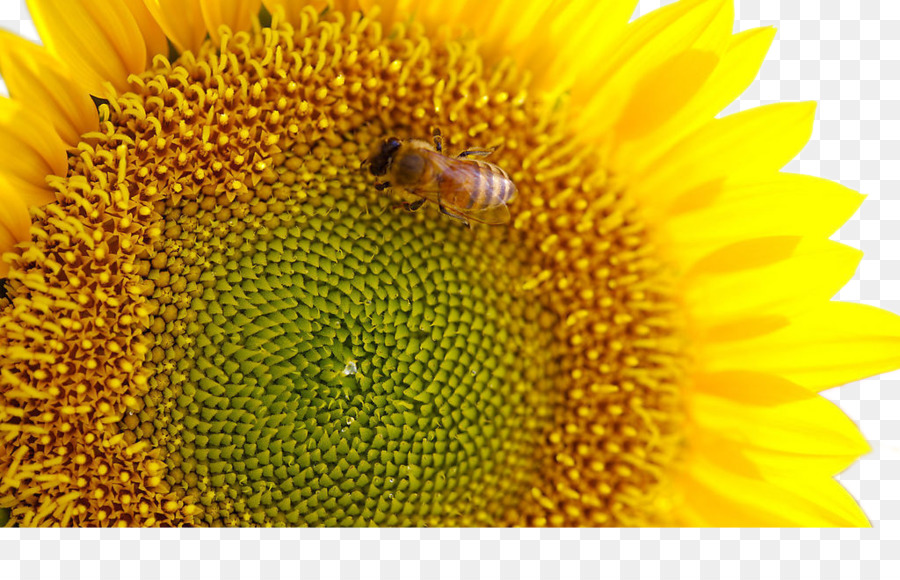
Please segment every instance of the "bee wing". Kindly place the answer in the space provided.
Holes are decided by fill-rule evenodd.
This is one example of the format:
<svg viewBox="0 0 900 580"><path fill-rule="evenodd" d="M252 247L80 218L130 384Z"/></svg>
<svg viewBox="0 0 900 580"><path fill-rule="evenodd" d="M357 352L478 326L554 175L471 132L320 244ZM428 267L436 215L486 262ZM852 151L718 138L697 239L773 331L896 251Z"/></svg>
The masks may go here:
<svg viewBox="0 0 900 580"><path fill-rule="evenodd" d="M444 189L445 198L440 198L441 190L437 187L427 187L425 188L417 188L411 192L416 195L427 199L442 206L454 215L489 225L495 225L507 223L510 219L510 213L506 203L480 208L466 208L449 203L446 194L451 192ZM450 191L468 194L468 190L461 187Z"/></svg>
<svg viewBox="0 0 900 580"><path fill-rule="evenodd" d="M427 152L429 161L438 168L438 173L446 177L457 176L446 180L440 185L435 183L425 187L416 188L412 193L440 204L454 215L482 223L492 225L507 223L510 219L510 213L506 203L501 202L491 206L475 208L468 208L453 204L453 200L468 198L471 193L469 182L465 179L459 179L460 169L458 160L444 156L436 152Z"/></svg>
<svg viewBox="0 0 900 580"><path fill-rule="evenodd" d="M465 217L478 222L490 225L496 225L508 223L510 219L510 213L507 204L503 203L498 205L488 207L475 210L465 210Z"/></svg>

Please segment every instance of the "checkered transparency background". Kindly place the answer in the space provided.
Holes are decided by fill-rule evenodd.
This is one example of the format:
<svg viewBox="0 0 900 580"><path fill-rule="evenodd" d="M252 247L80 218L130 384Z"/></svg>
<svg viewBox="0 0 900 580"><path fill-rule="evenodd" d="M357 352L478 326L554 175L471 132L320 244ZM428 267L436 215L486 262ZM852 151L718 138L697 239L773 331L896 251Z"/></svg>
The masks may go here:
<svg viewBox="0 0 900 580"><path fill-rule="evenodd" d="M17 530L0 532L0 578L145 578L174 577L272 578L276 577L329 578L603 578L900 578L900 372L825 393L859 424L874 450L839 478L872 518L874 530L348 530L205 530L201 531L129 530L118 533L98 530ZM895 0L736 0L737 31L763 25L776 25L780 31L757 81L728 112L784 100L815 100L820 103L812 141L788 170L836 180L869 196L860 211L835 237L866 252L862 266L838 298L881 306L900 313L900 40L900 3ZM0 0L0 27L37 39L23 0ZM670 2L642 0L638 16Z"/></svg>

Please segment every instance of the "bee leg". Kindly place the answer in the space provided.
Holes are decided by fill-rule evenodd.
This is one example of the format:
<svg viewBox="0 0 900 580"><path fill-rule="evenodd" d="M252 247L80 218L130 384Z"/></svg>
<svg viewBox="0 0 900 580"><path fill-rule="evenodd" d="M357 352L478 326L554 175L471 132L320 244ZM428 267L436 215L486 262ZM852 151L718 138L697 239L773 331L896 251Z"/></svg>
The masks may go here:
<svg viewBox="0 0 900 580"><path fill-rule="evenodd" d="M444 214L449 216L455 219L462 221L466 228L471 228L469 222L463 217L459 215L449 212L443 205L439 204L440 211Z"/></svg>
<svg viewBox="0 0 900 580"><path fill-rule="evenodd" d="M426 201L425 197L414 202L408 203L404 203L405 208L409 211L416 211L421 208Z"/></svg>
<svg viewBox="0 0 900 580"><path fill-rule="evenodd" d="M418 200L413 202L403 202L393 205L393 208L397 209L402 207L404 209L411 212L414 212L421 208L424 203L425 203L426 199L422 198Z"/></svg>
<svg viewBox="0 0 900 580"><path fill-rule="evenodd" d="M384 182L382 183L376 183L374 187L375 187L376 190L381 191L382 191L392 186L389 182Z"/></svg>
<svg viewBox="0 0 900 580"><path fill-rule="evenodd" d="M486 157L490 155L494 152L494 149L490 149L486 150L469 150L461 152L457 157L463 159L467 157Z"/></svg>
<svg viewBox="0 0 900 580"><path fill-rule="evenodd" d="M436 200L441 212L455 219L457 219L463 222L468 229L470 227L469 223L463 216L449 212L444 206L441 201L439 192Z"/></svg>
<svg viewBox="0 0 900 580"><path fill-rule="evenodd" d="M435 147L438 153L442 152L442 134L440 128L433 128L433 136Z"/></svg>

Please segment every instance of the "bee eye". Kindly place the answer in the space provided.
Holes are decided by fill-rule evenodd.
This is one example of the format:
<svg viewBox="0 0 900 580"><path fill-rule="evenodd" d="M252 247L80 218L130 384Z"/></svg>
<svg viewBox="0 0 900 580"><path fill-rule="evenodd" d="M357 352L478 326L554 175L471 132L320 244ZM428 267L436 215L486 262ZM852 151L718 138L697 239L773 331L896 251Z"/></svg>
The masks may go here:
<svg viewBox="0 0 900 580"><path fill-rule="evenodd" d="M392 137L383 143L382 148L382 154L386 157L390 157L401 147L402 143L398 138Z"/></svg>

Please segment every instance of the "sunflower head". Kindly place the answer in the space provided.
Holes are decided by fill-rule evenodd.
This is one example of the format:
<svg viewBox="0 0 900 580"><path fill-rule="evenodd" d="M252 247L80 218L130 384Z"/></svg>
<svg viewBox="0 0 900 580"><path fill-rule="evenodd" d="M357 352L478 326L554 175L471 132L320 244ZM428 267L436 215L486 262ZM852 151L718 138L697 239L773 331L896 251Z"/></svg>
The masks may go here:
<svg viewBox="0 0 900 580"><path fill-rule="evenodd" d="M400 3L379 9L342 3L223 1L120 0L102 10L88 0L73 1L66 18L35 0L29 3L47 50L8 35L0 38L0 62L14 98L0 103L0 144L22 151L17 163L0 163L2 244L8 271L0 311L0 499L15 525L656 525L861 524L866 520L832 476L866 449L851 423L814 391L898 365L891 346L900 326L887 313L828 301L854 268L859 256L826 238L857 207L859 196L828 182L778 172L808 138L812 109L804 104L775 106L713 119L751 80L772 37L767 28L734 35L729 1L683 0L629 24L633 1L518 7ZM820 209L802 217L791 211L815 199ZM42 115L28 113L24 100L42 105ZM776 198L786 211L769 211Z"/></svg>

